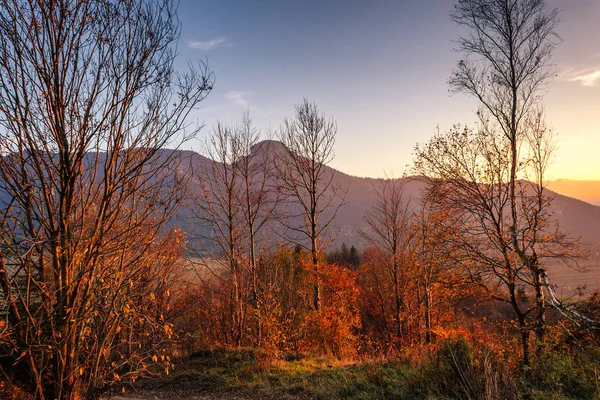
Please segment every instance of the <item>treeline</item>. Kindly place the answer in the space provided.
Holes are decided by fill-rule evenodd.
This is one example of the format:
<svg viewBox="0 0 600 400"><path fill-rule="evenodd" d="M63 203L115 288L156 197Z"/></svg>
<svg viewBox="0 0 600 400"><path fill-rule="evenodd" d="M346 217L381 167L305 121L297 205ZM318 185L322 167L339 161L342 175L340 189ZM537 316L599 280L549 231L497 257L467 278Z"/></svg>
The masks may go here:
<svg viewBox="0 0 600 400"><path fill-rule="evenodd" d="M403 179L382 179L373 189L378 200L364 217L365 229L360 233L370 245L362 254L353 246L327 252L326 248L336 213L343 206L345 189L335 178L336 172L325 164L331 160L336 124L319 113L316 105L306 102L296 107L296 119L286 121L280 136L283 142L262 142L247 113L238 126L217 125L207 143L211 162L197 168L192 189L194 217L188 223L202 225L203 236L188 238L189 264L194 273L188 308L199 315L191 320L186 313L185 323L197 322L194 329L184 328L196 346L219 347L257 346L274 358L286 353L312 351L341 357L358 355L360 351L394 352L403 346L432 342L434 337L447 335L459 326L464 313L455 319L460 301L471 297L477 290L468 285L451 246L451 235L458 235L453 216L427 205L403 195Z"/></svg>
<svg viewBox="0 0 600 400"><path fill-rule="evenodd" d="M226 348L253 347L260 350L264 357L271 359L313 354L342 358L381 355L396 355L406 348L438 341L461 333L467 335L476 334L468 328L484 321L473 316L474 301L485 299L480 292L464 283L458 271L453 271L451 266L440 259L434 264L423 262L418 246L424 245L415 240L408 249L404 248L396 257L396 266L385 254L383 250L374 246L345 259L342 250L318 255L318 276L314 271L310 252L300 246L279 245L275 251L262 253L257 262L257 280L253 281L248 269L241 267L237 290L230 271L219 269L204 273L185 298L186 312L175 326L181 330L188 352L204 348ZM319 285L321 294L321 306L318 311L313 307L314 284ZM241 294L242 305L235 304L238 290ZM496 314L506 315L506 311L496 310ZM490 312L494 307L483 307ZM333 258L337 263L326 262Z"/></svg>
<svg viewBox="0 0 600 400"><path fill-rule="evenodd" d="M410 199L403 194L405 179L381 179L373 189L377 194L376 202L364 217L365 227L361 233L368 246L362 251L343 243L339 249L318 249L316 267L309 246L298 244L268 229L254 240L261 245L250 252L250 242L238 223L239 234L226 234L224 238L237 238L235 245L221 243L220 249L235 249L231 264L213 259L217 231L211 231L200 243L211 243L212 251L192 252L188 267L195 272L190 278L192 282L180 304L186 311L177 325L188 352L204 348L256 348L267 358L274 359L303 354L316 354L343 357L398 355L408 348L435 343L461 334L476 343L490 343L517 364L523 363L523 354L513 342L522 334L510 305L500 300L504 294L500 275L474 276L475 269L483 268L471 257L465 260L465 252L458 245L462 243L460 218L465 217L436 207L426 199ZM556 338L569 332L562 327L565 323L573 330L584 332L595 314L583 311L585 302L577 306L591 320L577 319L578 311L574 307L566 317L558 311L546 311L544 329L551 331L551 339L542 339L554 346ZM522 282L516 289L520 306L532 309L536 307L535 291ZM269 203L270 218L282 218L284 211ZM314 301L314 287L319 286L321 304L317 311ZM542 342L527 340L527 346L541 347ZM527 319L527 329L534 331L534 319ZM286 208L291 202L280 200ZM254 266L250 261L251 254L255 256ZM289 227L289 214L285 223Z"/></svg>

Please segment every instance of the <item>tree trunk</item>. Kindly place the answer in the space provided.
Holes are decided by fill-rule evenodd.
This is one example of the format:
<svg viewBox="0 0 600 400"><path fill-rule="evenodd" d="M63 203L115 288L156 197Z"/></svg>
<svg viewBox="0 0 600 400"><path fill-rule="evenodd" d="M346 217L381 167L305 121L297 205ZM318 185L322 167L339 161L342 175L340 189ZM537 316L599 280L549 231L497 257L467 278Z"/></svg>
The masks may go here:
<svg viewBox="0 0 600 400"><path fill-rule="evenodd" d="M520 306L519 301L516 294L516 286L514 281L508 285L509 294L510 298L510 303L517 317L519 328L521 335L523 358L523 367L530 367L529 346L529 337L530 333L529 328L527 325L526 315L522 312Z"/></svg>
<svg viewBox="0 0 600 400"><path fill-rule="evenodd" d="M259 301L258 296L258 273L256 267L255 242L255 235L254 228L252 224L250 224L250 234L249 232L250 240L250 260L252 279L252 296L254 312L256 320L257 328L256 344L259 348L261 344L262 334L261 313Z"/></svg>
<svg viewBox="0 0 600 400"><path fill-rule="evenodd" d="M537 346L536 353L539 355L544 350L546 329L546 308L543 287L543 283L541 277L541 272L537 265L534 269L534 284L536 296L536 323L535 330Z"/></svg>
<svg viewBox="0 0 600 400"><path fill-rule="evenodd" d="M393 277L394 281L395 308L395 314L397 333L398 338L403 338L402 313L403 304L399 289L398 264L397 266L396 256L394 255Z"/></svg>
<svg viewBox="0 0 600 400"><path fill-rule="evenodd" d="M529 337L530 333L525 326L521 326L521 338L522 342L523 360L523 367L527 369L530 365L529 344Z"/></svg>
<svg viewBox="0 0 600 400"><path fill-rule="evenodd" d="M430 308L431 306L430 289L427 283L424 286L424 294L425 316L425 340L426 344L431 344L431 312Z"/></svg>
<svg viewBox="0 0 600 400"><path fill-rule="evenodd" d="M234 310L233 321L235 329L234 338L235 345L238 347L241 347L243 339L243 322L244 318L243 307L243 303L239 279L239 273L236 266L232 278L233 278L234 290Z"/></svg>
<svg viewBox="0 0 600 400"><path fill-rule="evenodd" d="M320 281L318 259L316 237L314 235L311 239L311 248L312 256L313 272L315 281L313 288L313 304L315 311L320 312L321 308L321 298ZM316 226L313 226L313 232L316 231Z"/></svg>

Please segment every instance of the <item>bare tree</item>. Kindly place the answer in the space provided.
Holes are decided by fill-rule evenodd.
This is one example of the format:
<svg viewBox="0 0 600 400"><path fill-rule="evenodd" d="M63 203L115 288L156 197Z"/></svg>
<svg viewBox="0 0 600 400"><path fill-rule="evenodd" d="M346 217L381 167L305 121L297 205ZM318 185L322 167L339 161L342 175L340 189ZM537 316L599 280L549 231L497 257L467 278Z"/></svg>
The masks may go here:
<svg viewBox="0 0 600 400"><path fill-rule="evenodd" d="M453 21L470 29L470 35L458 39L458 50L466 54L466 58L460 61L449 82L452 90L476 97L479 101L483 110L487 111L496 123L497 127L509 141L511 161L510 166L510 175L511 181L517 180L518 158L518 145L525 135L524 125L532 112L537 113L541 92L554 73L551 57L556 43L559 39L555 31L559 18L558 9L547 10L546 0L458 0L451 15ZM515 191L513 183L510 190Z"/></svg>
<svg viewBox="0 0 600 400"><path fill-rule="evenodd" d="M259 251L259 244L260 234L273 217L279 201L279 193L273 190L274 164L272 142L266 141L259 143L260 137L260 131L253 127L249 112L245 111L243 115L242 122L238 129L238 137L244 155L239 159L238 164L239 177L242 183L242 190L243 216L247 231L247 262L251 278L252 301L257 324L257 345L261 345L261 305L262 301L257 258Z"/></svg>
<svg viewBox="0 0 600 400"><path fill-rule="evenodd" d="M396 324L396 334L398 338L404 338L404 316L406 312L405 298L408 282L407 271L410 261L410 243L412 239L410 201L404 193L404 180L386 178L379 180L378 186L373 186L377 196L374 204L366 213L363 218L368 228L359 233L378 251L384 262L385 267L391 275L394 294L394 317Z"/></svg>
<svg viewBox="0 0 600 400"><path fill-rule="evenodd" d="M233 331L232 340L237 346L241 346L244 333L246 303L244 297L244 286L243 243L246 232L244 221L243 181L240 180L239 161L245 155L237 128L218 123L207 143L208 163L200 165L195 174L198 178L199 193L194 199L193 213L205 231L201 251L207 255L201 257L203 266L208 268L219 278L230 280L232 290L230 299L235 311L231 312ZM218 265L216 270L211 267L211 263Z"/></svg>
<svg viewBox="0 0 600 400"><path fill-rule="evenodd" d="M200 165L196 173L199 191L198 196L194 198L194 211L196 218L205 229L201 251L209 256L209 262L203 262L203 266L210 268L210 263L219 265L220 269L226 271L233 287L232 300L236 311L232 314L234 330L233 341L240 347L244 338L246 314L246 307L251 303L257 322L257 338L260 342L260 304L257 254L260 250L260 234L269 221L277 205L278 195L272 191L272 177L273 161L270 153L271 141L259 143L260 132L253 127L249 113L245 111L241 124L229 126L219 123L210 138L207 147L208 163ZM225 277L218 271L212 271L220 277ZM246 292L249 284L251 295Z"/></svg>
<svg viewBox="0 0 600 400"><path fill-rule="evenodd" d="M0 3L0 249L0 313L6 322L0 345L2 355L14 359L8 372L38 399L72 399L78 396L97 397L100 391L148 372L148 365L161 361L168 369L169 359L158 346L170 336L170 326L159 308L149 306L157 301L158 291L168 285L168 271L179 256L168 248L158 252L159 246L177 246L178 235L167 234L163 226L181 199L177 194L181 183L171 171L176 153L160 148L177 145L195 132L184 129L186 116L212 89L212 76L206 69L181 76L173 71L174 48L180 30L171 0L113 2L109 1L26 1L10 0Z"/></svg>
<svg viewBox="0 0 600 400"><path fill-rule="evenodd" d="M454 91L468 94L477 98L481 105L478 115L480 119L479 131L474 135L465 130L465 144L458 131L445 138L437 138L429 144L435 148L435 140L444 150L443 159L451 164L458 164L459 172L443 179L453 179L453 183L475 183L467 191L474 191L486 217L483 225L496 230L496 237L511 271L509 281L520 278L525 270L539 277L535 287L548 286L542 283L545 270L540 266L534 238L532 244L528 238L523 241L523 234L543 231L542 218L528 219L521 211L528 215L536 214L541 217L548 205L548 199L544 199L542 191L537 191L537 200L532 202L521 188L520 178L525 178L523 167L527 163L520 152L533 129L539 134L547 135L546 130L533 128L540 114L539 110L542 91L554 72L551 57L555 46L559 39L555 31L559 18L558 10L547 8L545 0L458 0L450 17L457 23L470 29L469 35L458 39L458 50L466 54L466 58L460 61L449 82ZM538 341L543 342L543 326L544 302L543 293L539 289L538 304ZM529 363L526 343L527 335L524 322L521 323L525 364ZM476 165L465 165L482 160L490 170L483 170ZM463 152L447 148L447 145L467 145ZM430 165L441 165L425 156ZM478 183L488 184L488 189L482 190ZM542 171L538 171L539 178L536 183L542 182ZM538 209L534 213L529 207L533 205ZM507 227L509 235L505 236L504 227ZM522 322L525 316L517 316Z"/></svg>
<svg viewBox="0 0 600 400"><path fill-rule="evenodd" d="M286 149L282 157L277 160L280 191L291 214L288 221L283 223L287 229L296 234L296 243L310 250L315 281L313 289L313 306L316 311L321 310L321 293L319 281L319 256L324 235L332 223L337 212L343 203L344 190L334 184L335 172L327 166L333 160L334 154L333 148L337 131L336 123L319 112L317 106L304 99L303 103L297 106L295 119L285 120L280 133L280 138Z"/></svg>
<svg viewBox="0 0 600 400"><path fill-rule="evenodd" d="M485 129L478 131L456 129L444 134L438 134L426 146L417 146L415 171L428 178L429 186L427 195L432 207L452 214L459 234L449 237L454 241L453 245L458 252L456 258L465 267L470 279L485 288L494 299L509 304L513 309L521 335L524 363L529 364L529 336L533 328L538 336L545 327L544 315L546 310L540 307L540 292L544 289L551 294L552 289L541 267L541 263L551 259L568 262L577 257L576 243L561 232L549 209L549 200L543 196L543 187L528 181L521 180L516 183L518 197L516 222L512 219L510 169L510 141L503 135ZM519 295L521 289L532 289L536 294L536 301L533 306ZM537 141L530 144L534 154L547 154L546 142ZM524 173L525 166L536 162L534 156L519 158L520 173ZM516 225L517 229L517 244L520 250L514 249L513 234ZM533 135L538 138L548 134L544 132ZM524 260L519 252L525 252L528 258Z"/></svg>

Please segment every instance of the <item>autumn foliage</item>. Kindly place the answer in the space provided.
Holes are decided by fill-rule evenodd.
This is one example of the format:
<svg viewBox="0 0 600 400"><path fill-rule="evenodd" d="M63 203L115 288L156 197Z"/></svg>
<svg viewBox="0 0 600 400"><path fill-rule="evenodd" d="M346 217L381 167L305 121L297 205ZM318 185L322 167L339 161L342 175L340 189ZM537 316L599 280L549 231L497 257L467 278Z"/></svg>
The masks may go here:
<svg viewBox="0 0 600 400"><path fill-rule="evenodd" d="M312 356L338 362L401 360L414 369L409 377L402 376L414 395L478 399L534 397L538 388L571 397L598 397L600 296L598 292L574 305L556 293L547 269L553 261L575 268L582 255L578 241L562 231L544 183L555 143L538 100L554 72L551 60L559 11L546 9L544 0L458 0L451 18L474 32L458 42L465 55L450 79L452 89L474 95L481 103L477 129L456 127L416 147L413 171L423 183L418 199L404 194L405 179L379 179L371 189L375 200L363 218L362 243L336 244L335 217L346 201L345 177L327 165L333 160L337 124L306 99L295 107L294 118L285 119L277 135L282 142L262 141L247 111L237 126L219 122L206 140L206 158L189 170L182 152L173 151L198 133L186 120L213 88L214 77L204 64L184 75L176 72L173 65L180 28L174 0L84 1L0 1L0 394L0 398L95 399L129 389L144 378L172 372L176 358L218 349L249 354L263 365ZM435 380L426 390L415 384L412 375ZM385 381L370 371L369 383Z"/></svg>

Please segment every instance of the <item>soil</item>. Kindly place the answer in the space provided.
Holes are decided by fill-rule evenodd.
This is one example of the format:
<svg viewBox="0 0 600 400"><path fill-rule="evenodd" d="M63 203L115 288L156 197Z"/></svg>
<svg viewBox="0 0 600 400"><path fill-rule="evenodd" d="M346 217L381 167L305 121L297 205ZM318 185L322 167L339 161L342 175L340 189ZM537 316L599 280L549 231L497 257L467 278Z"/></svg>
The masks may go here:
<svg viewBox="0 0 600 400"><path fill-rule="evenodd" d="M174 390L170 391L154 390L149 391L141 391L136 393L114 396L105 400L260 400L294 400L307 399L307 397L298 397L287 395L269 396L259 393L254 394L232 393L193 393L185 391L180 391Z"/></svg>

